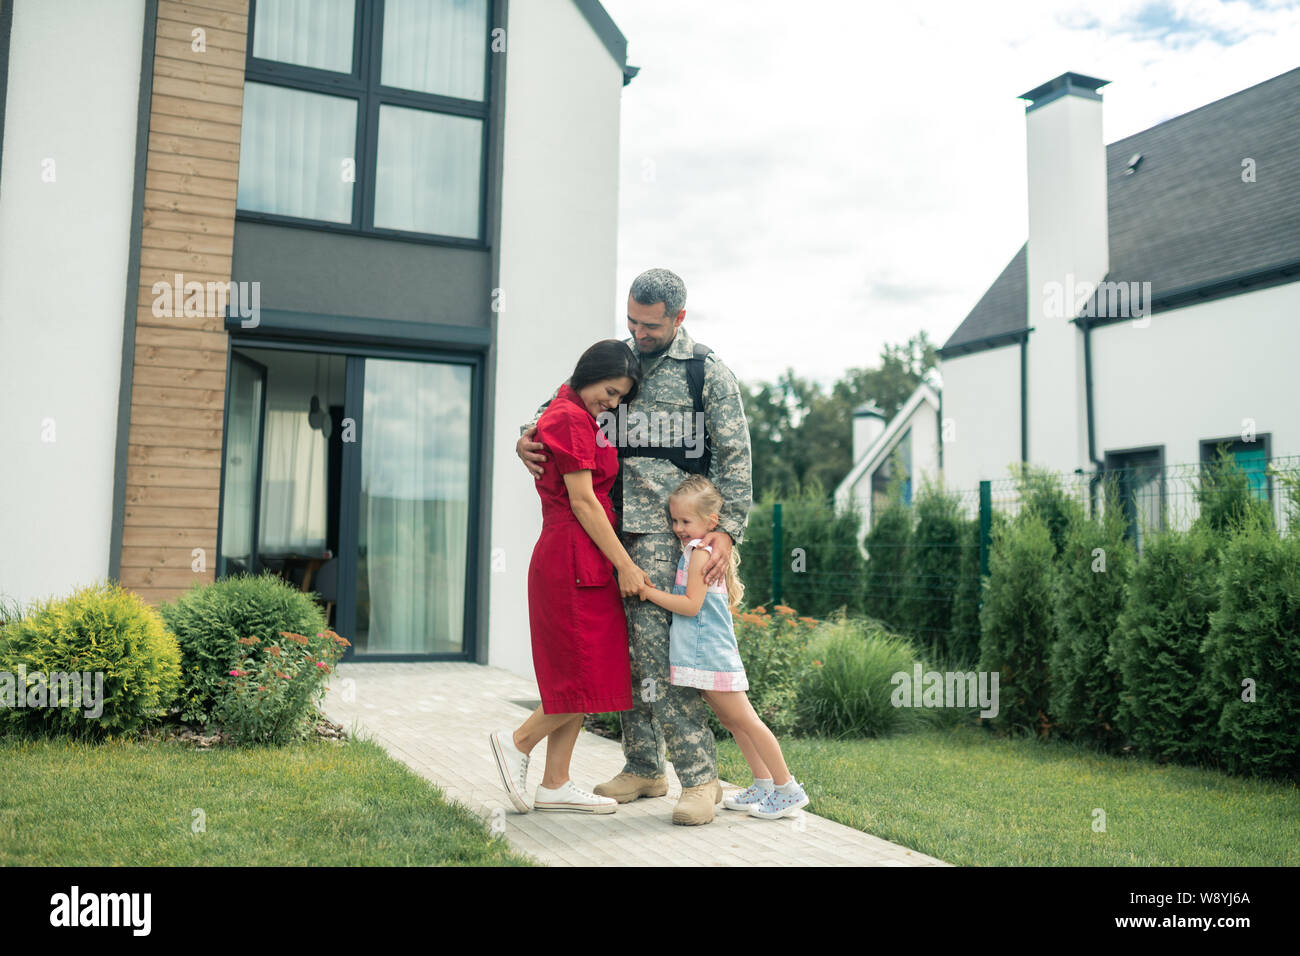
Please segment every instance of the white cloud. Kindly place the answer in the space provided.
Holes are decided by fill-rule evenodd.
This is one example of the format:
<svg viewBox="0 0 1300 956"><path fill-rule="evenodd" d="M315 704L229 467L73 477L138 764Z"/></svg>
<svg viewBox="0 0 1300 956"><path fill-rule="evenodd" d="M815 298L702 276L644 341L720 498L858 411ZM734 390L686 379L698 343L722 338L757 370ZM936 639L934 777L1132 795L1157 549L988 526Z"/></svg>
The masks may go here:
<svg viewBox="0 0 1300 956"><path fill-rule="evenodd" d="M688 282L688 327L746 380L773 379L788 367L828 383L852 365L874 364L881 347L924 329L941 345L1026 238L1024 105L1017 95L1068 70L1105 78L1105 139L1111 142L1295 67L1300 11L1294 3L1196 0L1161 2L933 2L920 9L884 3L662 0L603 0L629 41L629 61L643 69L623 93L618 315L633 276L652 265L673 268Z"/></svg>

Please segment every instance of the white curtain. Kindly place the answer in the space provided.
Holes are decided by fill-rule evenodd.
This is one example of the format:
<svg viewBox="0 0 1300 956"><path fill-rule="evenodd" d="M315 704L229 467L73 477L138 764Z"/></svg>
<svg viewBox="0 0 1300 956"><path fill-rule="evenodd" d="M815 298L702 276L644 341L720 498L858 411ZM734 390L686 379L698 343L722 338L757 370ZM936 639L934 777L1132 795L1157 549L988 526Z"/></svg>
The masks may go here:
<svg viewBox="0 0 1300 956"><path fill-rule="evenodd" d="M263 382L249 372L249 367L236 356L231 363L230 407L227 421L226 452L221 553L247 567L251 563L254 493L256 481L257 427L261 409Z"/></svg>
<svg viewBox="0 0 1300 956"><path fill-rule="evenodd" d="M327 499L326 495L327 463L326 440L320 431L310 428L305 401L295 403L277 402L273 389L268 396L265 430L259 549L263 552L318 552L324 549L326 540Z"/></svg>
<svg viewBox="0 0 1300 956"><path fill-rule="evenodd" d="M477 119L387 105L380 106L374 221L376 227L469 238L478 238L482 123Z"/></svg>
<svg viewBox="0 0 1300 956"><path fill-rule="evenodd" d="M381 76L382 85L465 99L482 100L484 95L485 53L487 46L487 0L385 0Z"/></svg>
<svg viewBox="0 0 1300 956"><path fill-rule="evenodd" d="M254 26L254 57L347 73L352 71L355 0L257 0Z"/></svg>
<svg viewBox="0 0 1300 956"><path fill-rule="evenodd" d="M354 161L357 106L356 100L252 82L245 83L237 205L240 209L335 222L349 223L352 218L352 191L355 166L345 166L345 159Z"/></svg>
<svg viewBox="0 0 1300 956"><path fill-rule="evenodd" d="M358 568L361 594L368 596L367 652L457 652L463 649L464 594L467 566L469 469L470 369L464 366L369 359L366 365L362 450L360 541L365 555Z"/></svg>

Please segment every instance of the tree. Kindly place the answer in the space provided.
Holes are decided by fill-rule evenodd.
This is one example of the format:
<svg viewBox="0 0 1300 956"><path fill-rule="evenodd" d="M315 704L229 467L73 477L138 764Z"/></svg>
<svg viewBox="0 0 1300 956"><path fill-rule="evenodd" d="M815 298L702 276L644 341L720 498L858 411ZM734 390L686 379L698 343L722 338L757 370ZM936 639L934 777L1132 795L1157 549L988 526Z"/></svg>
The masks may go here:
<svg viewBox="0 0 1300 956"><path fill-rule="evenodd" d="M878 368L851 368L826 391L818 384L797 376L789 367L776 383L761 383L744 389L745 408L750 430L755 501L768 489L783 497L816 481L829 498L852 466L853 411L861 404L874 399L889 420L915 390L926 370L937 364L937 351L923 330L903 344L883 347Z"/></svg>

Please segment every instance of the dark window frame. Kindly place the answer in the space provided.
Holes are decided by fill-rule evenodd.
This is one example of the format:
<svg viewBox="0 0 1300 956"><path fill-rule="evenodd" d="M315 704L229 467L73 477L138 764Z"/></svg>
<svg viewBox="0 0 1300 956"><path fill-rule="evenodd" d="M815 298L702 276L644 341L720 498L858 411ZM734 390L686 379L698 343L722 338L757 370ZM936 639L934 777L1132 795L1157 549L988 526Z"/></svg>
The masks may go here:
<svg viewBox="0 0 1300 956"><path fill-rule="evenodd" d="M1103 452L1103 478L1118 472L1131 473L1134 466L1122 463L1141 455L1155 455L1158 476L1159 506L1157 528L1151 529L1152 533L1161 533L1169 528L1168 503L1168 485L1164 444L1110 450ZM1126 485L1118 489L1123 498L1121 506L1125 508L1126 526L1126 536L1133 532L1130 540L1136 541L1136 502L1131 495L1131 491Z"/></svg>
<svg viewBox="0 0 1300 956"><path fill-rule="evenodd" d="M491 114L493 101L491 40L496 3L486 0L487 26L484 41L483 100L475 101L380 85L384 0L354 0L352 72L345 73L253 57L257 0L250 0L244 81L355 100L357 107L354 152L357 173L352 192L352 219L348 224L236 208L236 220L299 227L329 232L473 249L487 249L487 208ZM387 105L471 118L481 121L477 239L376 227L373 223L377 178L378 126L380 107Z"/></svg>
<svg viewBox="0 0 1300 956"><path fill-rule="evenodd" d="M883 487L879 489L882 494L893 479L893 475L884 478L883 473L889 470L895 452L905 441L909 441L908 458L911 459L913 450L910 444L913 425L909 424L894 441L888 452L884 454L879 465L870 473L869 484L869 494L872 500L873 516L874 520L875 497L877 493L877 483ZM914 503L915 489L913 484L914 472L911 460L903 464L904 475L904 504L909 507Z"/></svg>
<svg viewBox="0 0 1300 956"><path fill-rule="evenodd" d="M484 546L477 532L485 505L481 491L485 465L483 434L486 397L487 356L484 347L431 344L396 345L389 337L358 334L349 342L336 341L326 332L308 333L289 330L259 334L231 326L228 318L227 373L223 405L222 466L218 504L218 559L224 519L224 493L231 380L230 365L233 348L253 348L341 356L345 359L345 414L354 419L360 441L347 443L344 452L340 491L359 489L361 466L361 444L364 440L364 372L367 359L386 359L460 365L471 368L471 392L468 526L462 648L460 652L357 653L354 646L346 647L342 662L473 662L478 659L480 622L479 601L482 585L477 570L482 563ZM335 611L335 631L350 640L355 635L357 554L360 501L354 496L341 495L339 506L339 587Z"/></svg>
<svg viewBox="0 0 1300 956"><path fill-rule="evenodd" d="M1271 431L1257 434L1254 442L1245 442L1239 434L1217 439L1203 439L1199 441L1200 459L1200 469L1203 474L1205 469L1216 460L1216 449L1221 444L1227 444L1231 446L1244 445L1257 445L1262 444L1266 466L1264 473L1265 481L1266 501L1271 505L1274 501L1274 479L1267 466L1272 459Z"/></svg>

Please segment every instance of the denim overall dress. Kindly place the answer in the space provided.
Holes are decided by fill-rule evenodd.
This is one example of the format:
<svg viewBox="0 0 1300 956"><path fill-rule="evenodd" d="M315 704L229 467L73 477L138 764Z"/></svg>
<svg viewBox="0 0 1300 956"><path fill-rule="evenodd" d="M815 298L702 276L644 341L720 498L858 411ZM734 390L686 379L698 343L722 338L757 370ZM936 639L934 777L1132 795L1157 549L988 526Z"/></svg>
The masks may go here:
<svg viewBox="0 0 1300 956"><path fill-rule="evenodd" d="M746 691L749 685L739 653L724 581L707 588L699 613L694 618L672 613L669 654L671 684L715 691ZM694 549L702 544L697 537L687 544L679 561L672 594L685 595L690 557Z"/></svg>

